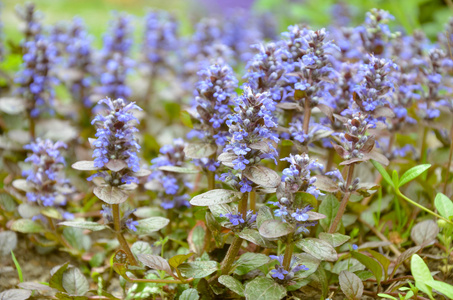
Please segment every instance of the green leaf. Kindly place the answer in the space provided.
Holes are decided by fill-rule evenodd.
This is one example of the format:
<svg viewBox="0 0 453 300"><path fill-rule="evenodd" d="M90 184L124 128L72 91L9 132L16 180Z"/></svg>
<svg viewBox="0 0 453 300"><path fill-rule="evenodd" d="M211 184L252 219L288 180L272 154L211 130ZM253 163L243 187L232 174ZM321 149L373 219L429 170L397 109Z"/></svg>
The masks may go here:
<svg viewBox="0 0 453 300"><path fill-rule="evenodd" d="M84 221L66 221L58 223L59 226L66 226L79 228L86 229L94 231L99 231L104 229L109 228L107 225L96 223L98 222Z"/></svg>
<svg viewBox="0 0 453 300"><path fill-rule="evenodd" d="M181 264L178 268L185 277L190 278L188 277L199 278L203 278L213 273L218 269L216 261L196 261L192 262L186 263Z"/></svg>
<svg viewBox="0 0 453 300"><path fill-rule="evenodd" d="M329 261L333 262L337 260L337 254L335 250L332 245L325 241L320 239L312 238L306 238L296 242L297 246L306 252L310 254L316 258L320 260Z"/></svg>
<svg viewBox="0 0 453 300"><path fill-rule="evenodd" d="M241 296L244 297L244 291L245 291L244 287L240 281L231 276L227 275L223 275L218 278L219 283L220 283L228 288L232 291Z"/></svg>
<svg viewBox="0 0 453 300"><path fill-rule="evenodd" d="M364 287L362 282L358 276L351 272L347 271L342 271L339 275L339 279L340 287L343 292L348 299L352 300L356 300L361 299L362 294L363 294Z"/></svg>
<svg viewBox="0 0 453 300"><path fill-rule="evenodd" d="M179 300L197 300L199 299L199 295L197 290L192 288L188 289L187 289L182 292L179 298Z"/></svg>
<svg viewBox="0 0 453 300"><path fill-rule="evenodd" d="M151 247L149 243L141 241L136 241L131 247L131 251L136 257L140 254L152 254L153 252Z"/></svg>
<svg viewBox="0 0 453 300"><path fill-rule="evenodd" d="M194 253L187 253L189 254L184 254L176 255L170 258L168 261L170 265L171 266L176 269L180 265L186 261L186 260L192 256L193 256Z"/></svg>
<svg viewBox="0 0 453 300"><path fill-rule="evenodd" d="M60 212L56 209L52 207L45 207L40 211L42 215L43 215L50 218L58 220L62 220L63 218Z"/></svg>
<svg viewBox="0 0 453 300"><path fill-rule="evenodd" d="M63 275L64 273L67 269L69 265L69 262L68 262L63 265L59 267L57 271L52 275L49 282L49 286L52 288L54 288L62 292L66 292L62 285Z"/></svg>
<svg viewBox="0 0 453 300"><path fill-rule="evenodd" d="M293 205L295 209L299 208L300 209L308 205L310 205L316 209L318 205L318 202L316 198L311 194L304 192L296 192L294 196L294 203Z"/></svg>
<svg viewBox="0 0 453 300"><path fill-rule="evenodd" d="M273 249L273 248L277 248L277 246L269 240L265 238L256 230L248 228L245 228L240 232L236 234L243 239L253 243L260 246Z"/></svg>
<svg viewBox="0 0 453 300"><path fill-rule="evenodd" d="M386 279L388 275L388 269L390 265L391 262L390 259L379 253L371 249L367 249L367 252L369 252L382 266L384 270L384 275Z"/></svg>
<svg viewBox="0 0 453 300"><path fill-rule="evenodd" d="M66 292L71 295L78 296L82 296L89 291L89 284L85 276L81 273L79 269L75 268L70 268L63 273L62 280L62 285Z"/></svg>
<svg viewBox="0 0 453 300"><path fill-rule="evenodd" d="M419 165L412 168L406 171L401 177L399 182L398 187L400 187L405 184L411 181L420 175L432 166L429 164L422 164L424 165Z"/></svg>
<svg viewBox="0 0 453 300"><path fill-rule="evenodd" d="M43 226L39 223L36 222L29 219L19 219L15 221L14 221L11 226L11 230L23 233L43 233L45 230Z"/></svg>
<svg viewBox="0 0 453 300"><path fill-rule="evenodd" d="M138 221L138 225L136 225L137 231L136 229L135 234L142 235L146 235L150 233L158 231L168 225L169 221L169 219L161 217L152 217L144 219Z"/></svg>
<svg viewBox="0 0 453 300"><path fill-rule="evenodd" d="M180 113L180 119L181 121L186 127L193 128L193 125L190 114L186 111L185 110L181 110Z"/></svg>
<svg viewBox="0 0 453 300"><path fill-rule="evenodd" d="M146 266L153 269L165 271L167 273L171 276L175 276L174 275L168 262L163 258L162 257L150 254L138 254L137 257L139 260L141 262Z"/></svg>
<svg viewBox="0 0 453 300"><path fill-rule="evenodd" d="M373 274L375 277L378 284L379 286L381 281L383 273L382 274L383 271L381 266L376 260L361 253L357 252L353 251L355 252L351 252L352 257L356 258L359 262L366 266Z"/></svg>
<svg viewBox="0 0 453 300"><path fill-rule="evenodd" d="M21 267L16 258L13 251L11 249L11 253L12 259L17 270L18 275L20 283L21 282L23 282L23 275Z"/></svg>
<svg viewBox="0 0 453 300"><path fill-rule="evenodd" d="M319 235L319 238L327 242L334 247L337 247L342 245L347 242L350 238L350 236L344 235L339 233L335 233L333 234L321 232Z"/></svg>
<svg viewBox="0 0 453 300"><path fill-rule="evenodd" d="M0 300L23 300L27 299L32 295L32 291L20 289L8 289L10 290L6 290L0 293Z"/></svg>
<svg viewBox="0 0 453 300"><path fill-rule="evenodd" d="M261 206L259 210L258 211L256 222L257 226L258 229L262 224L265 221L273 219L273 215L269 207L267 206Z"/></svg>
<svg viewBox="0 0 453 300"><path fill-rule="evenodd" d="M294 231L294 228L290 225L288 223L277 220L271 219L273 220L268 220L263 222L259 228L259 233L265 238L271 239L275 239L286 235Z"/></svg>
<svg viewBox="0 0 453 300"><path fill-rule="evenodd" d="M233 202L238 200L242 198L242 193L236 191L223 189L215 189L196 196L190 200L190 204L196 206L209 206L223 204Z"/></svg>
<svg viewBox="0 0 453 300"><path fill-rule="evenodd" d="M415 253L412 257L411 262L411 272L415 280L417 288L418 288L425 293L432 299L432 289L431 287L426 285L427 284L434 280L430 272L428 267L420 256L416 254Z"/></svg>
<svg viewBox="0 0 453 300"><path fill-rule="evenodd" d="M327 217L325 218L320 220L319 222L323 229L327 231L330 228L331 224L335 218L336 214L337 215L340 204L336 198L336 197L331 194L328 194L322 201L319 207L319 213L323 214Z"/></svg>
<svg viewBox="0 0 453 300"><path fill-rule="evenodd" d="M262 277L258 277L248 283L245 287L244 293L247 300L279 300L286 296L287 292L285 288L277 283L273 280L269 278Z"/></svg>
<svg viewBox="0 0 453 300"><path fill-rule="evenodd" d="M434 281L427 282L426 285L427 285L441 293L445 296L450 299L453 299L453 286L444 282L433 280Z"/></svg>
<svg viewBox="0 0 453 300"><path fill-rule="evenodd" d="M79 250L88 250L91 246L91 241L90 237L84 234L82 229L81 228L71 227L65 227L63 230L63 235L64 237L70 245Z"/></svg>
<svg viewBox="0 0 453 300"><path fill-rule="evenodd" d="M305 266L309 269L307 270L298 271L295 276L297 276L295 278L301 279L306 278L315 272L318 268L321 263L321 261L313 256L307 253L297 253L299 254L294 254L294 257L299 260L296 261L300 264L306 265Z"/></svg>
<svg viewBox="0 0 453 300"><path fill-rule="evenodd" d="M383 177L383 178L390 186L395 187L392 179L383 166L379 163L373 160L370 160L373 165Z"/></svg>
<svg viewBox="0 0 453 300"><path fill-rule="evenodd" d="M270 259L267 255L258 253L249 253L251 252L241 255L241 256L235 263L233 267L235 267L234 273L241 276L246 274L253 270L254 270L269 262L271 260Z"/></svg>
<svg viewBox="0 0 453 300"><path fill-rule="evenodd" d="M399 181L398 174L396 170L393 170L392 175L393 186L396 187L400 186L399 185Z"/></svg>
<svg viewBox="0 0 453 300"><path fill-rule="evenodd" d="M453 201L451 201L448 197L441 193L438 193L435 198L434 202L435 206L438 211L440 215L447 219L450 219L453 215Z"/></svg>
<svg viewBox="0 0 453 300"><path fill-rule="evenodd" d="M381 293L379 294L378 295L378 296L383 298L397 300L399 299L392 296L385 294Z"/></svg>
<svg viewBox="0 0 453 300"><path fill-rule="evenodd" d="M98 186L94 188L93 193L101 200L108 204L118 204L122 203L126 201L128 197L128 194L124 191L116 187L108 185L103 185L105 186Z"/></svg>

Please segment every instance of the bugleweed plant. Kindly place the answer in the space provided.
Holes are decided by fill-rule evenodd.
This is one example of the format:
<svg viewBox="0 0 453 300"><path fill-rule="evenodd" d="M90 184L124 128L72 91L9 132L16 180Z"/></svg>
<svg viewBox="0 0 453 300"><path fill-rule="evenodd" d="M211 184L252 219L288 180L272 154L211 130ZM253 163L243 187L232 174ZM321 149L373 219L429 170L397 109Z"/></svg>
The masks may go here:
<svg viewBox="0 0 453 300"><path fill-rule="evenodd" d="M0 299L272 299L453 299L453 205L452 198L453 113L453 18L432 42L419 29L410 33L395 31L399 21L382 9L372 9L358 27L348 22L353 11L341 3L334 7L331 27L315 29L304 23L291 25L279 37L273 15L241 11L225 12L225 16L200 19L188 30L169 12L150 9L142 19L116 11L98 48L81 18L49 25L33 3L16 7L22 30L20 42L0 34L0 68L0 178Z"/></svg>

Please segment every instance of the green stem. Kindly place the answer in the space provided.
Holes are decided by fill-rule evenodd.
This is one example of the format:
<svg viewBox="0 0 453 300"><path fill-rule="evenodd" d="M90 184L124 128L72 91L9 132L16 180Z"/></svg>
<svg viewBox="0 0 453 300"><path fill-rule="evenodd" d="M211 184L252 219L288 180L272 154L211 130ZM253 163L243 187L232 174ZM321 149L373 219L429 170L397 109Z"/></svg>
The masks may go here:
<svg viewBox="0 0 453 300"><path fill-rule="evenodd" d="M237 255L240 249L243 239L236 235L233 239L233 241L230 246L226 255L221 265L221 274L223 275L227 275L230 271L231 267L234 262ZM247 209L247 205L249 193L244 193L240 201L239 206L239 212L242 213L243 219L246 220Z"/></svg>
<svg viewBox="0 0 453 300"><path fill-rule="evenodd" d="M294 248L293 241L292 241L294 232L287 235L287 241L284 255L283 262L283 268L288 271L289 271L291 261Z"/></svg>
<svg viewBox="0 0 453 300"><path fill-rule="evenodd" d="M132 252L131 251L129 246L121 231L121 222L119 204L112 204L111 206L112 210L114 227L115 232L122 249L125 251L129 259L129 262L133 265L137 265L137 262Z"/></svg>
<svg viewBox="0 0 453 300"><path fill-rule="evenodd" d="M395 188L396 192L396 194L411 204L432 215L437 217L438 218L443 220L452 225L453 225L453 222L447 219L428 209L412 200L402 194L398 188Z"/></svg>
<svg viewBox="0 0 453 300"><path fill-rule="evenodd" d="M228 275L239 251L240 250L243 239L238 236L235 236L232 243L229 248L224 260L223 261L221 265L221 274L224 275Z"/></svg>
<svg viewBox="0 0 453 300"><path fill-rule="evenodd" d="M344 213L351 194L349 191L345 193L341 202L340 205L338 212L329 230L329 233L333 233L336 231L338 224L339 224ZM346 189L349 189L350 184L351 184L353 172L354 170L354 164L350 164L348 168L348 172L346 184Z"/></svg>
<svg viewBox="0 0 453 300"><path fill-rule="evenodd" d="M254 214L256 211L256 193L255 189L251 189L253 190L249 193L250 210L251 209Z"/></svg>
<svg viewBox="0 0 453 300"><path fill-rule="evenodd" d="M450 172L451 163L453 156L453 121L451 126L450 133L450 140L449 157L448 162L446 170L445 178L445 182L443 188L443 194L446 194L447 190L448 183Z"/></svg>
<svg viewBox="0 0 453 300"><path fill-rule="evenodd" d="M420 160L422 164L425 163L426 159L427 143L428 127L425 126L424 128L422 140L421 151L420 156Z"/></svg>
<svg viewBox="0 0 453 300"><path fill-rule="evenodd" d="M140 283L144 282L145 283L159 283L178 284L185 284L189 283L194 280L194 278L190 278L186 280L179 280L159 279L137 279L131 278L125 275L125 274L121 276L126 279L129 282L136 283L134 282Z"/></svg>
<svg viewBox="0 0 453 300"><path fill-rule="evenodd" d="M207 171L208 188L208 190L212 190L215 189L215 172L209 171Z"/></svg>
<svg viewBox="0 0 453 300"><path fill-rule="evenodd" d="M35 129L35 121L33 117L31 115L31 111L28 110L27 112L29 123L29 132L32 140L35 140L36 136Z"/></svg>
<svg viewBox="0 0 453 300"><path fill-rule="evenodd" d="M305 134L308 134L310 117L311 115L310 102L306 97L304 105L304 114L303 125L303 129Z"/></svg>

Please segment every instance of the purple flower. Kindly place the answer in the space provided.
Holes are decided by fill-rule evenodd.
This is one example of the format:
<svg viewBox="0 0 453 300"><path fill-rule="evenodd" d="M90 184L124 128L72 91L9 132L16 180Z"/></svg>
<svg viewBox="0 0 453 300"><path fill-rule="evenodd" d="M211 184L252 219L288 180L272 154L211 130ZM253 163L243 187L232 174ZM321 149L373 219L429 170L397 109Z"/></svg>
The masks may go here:
<svg viewBox="0 0 453 300"><path fill-rule="evenodd" d="M27 101L27 110L34 119L44 112L53 113L53 109L55 94L54 86L58 83L58 79L51 75L54 67L57 61L56 48L48 40L41 38L42 39L29 41L24 44L23 64L20 71L16 74L15 81L19 86L16 90L14 94L23 95Z"/></svg>
<svg viewBox="0 0 453 300"><path fill-rule="evenodd" d="M100 171L88 179L99 176L104 178L110 185L117 186L126 183L134 182L138 183L138 179L132 173L140 170L139 160L137 153L141 149L134 134L139 130L134 127L133 123L138 121L130 111L135 109L142 110L133 102L127 103L122 99L112 100L108 98L99 101L98 104L105 104L108 108L106 115L99 114L93 119L92 124L98 124L96 135L97 139L92 142L94 149L93 155L94 159L94 165L99 168L110 168L108 164L117 162L127 165L118 171L112 171L110 174Z"/></svg>
<svg viewBox="0 0 453 300"><path fill-rule="evenodd" d="M66 144L59 142L54 143L49 140L42 140L38 138L33 142L23 148L32 152L24 162L31 163L31 168L23 171L22 174L26 179L29 190L26 194L28 201L36 203L41 206L47 207L52 206L58 208L64 219L69 220L75 218L71 213L63 211L61 207L66 205L68 200L75 191L73 187L65 177L62 171L65 165L65 161L60 151L67 148Z"/></svg>
<svg viewBox="0 0 453 300"><path fill-rule="evenodd" d="M186 143L181 139L175 139L172 144L162 146L160 150L160 155L151 161L151 168L152 172L149 178L152 188L149 189L157 192L157 198L161 200L161 205L164 209L168 209L185 207L189 207L190 205L188 201L190 197L187 193L187 191L192 189L192 185L188 181L185 174L170 172L159 170L160 167L169 166L183 167L185 163L185 155L184 150Z"/></svg>
<svg viewBox="0 0 453 300"><path fill-rule="evenodd" d="M282 255L278 256L274 255L269 255L270 258L279 262L275 265L273 270L269 271L271 272L271 277L279 280L280 281L289 281L294 278L294 277L297 272L310 270L306 267L307 266L298 263L297 259L293 258L291 258L290 266L289 266L288 270L285 270L283 266L283 262L284 256Z"/></svg>
<svg viewBox="0 0 453 300"><path fill-rule="evenodd" d="M134 221L133 219L128 219L125 223L127 227L128 228L133 231L137 231L137 230L136 226L140 225L138 221Z"/></svg>

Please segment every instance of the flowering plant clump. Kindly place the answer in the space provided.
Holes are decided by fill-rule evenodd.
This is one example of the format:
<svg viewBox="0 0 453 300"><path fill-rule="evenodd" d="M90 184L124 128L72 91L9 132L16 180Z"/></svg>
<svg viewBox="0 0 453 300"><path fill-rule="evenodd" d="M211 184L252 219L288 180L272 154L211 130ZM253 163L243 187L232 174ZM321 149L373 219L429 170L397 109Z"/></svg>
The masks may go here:
<svg viewBox="0 0 453 300"><path fill-rule="evenodd" d="M68 5L41 7L52 15L45 19L33 3L16 7L21 31L6 17L0 24L0 257L0 299L269 299L453 299L451 277L453 270L453 174L453 18L447 22L446 5L411 1L368 10L367 4L345 1L332 5L327 1L242 1L202 1L195 6L191 1L165 1L136 17L127 13L144 10L132 1L125 12L106 13L109 4L91 7L89 16L80 6L81 16L59 21L55 11L67 16ZM7 2L1 11L10 16Z"/></svg>

